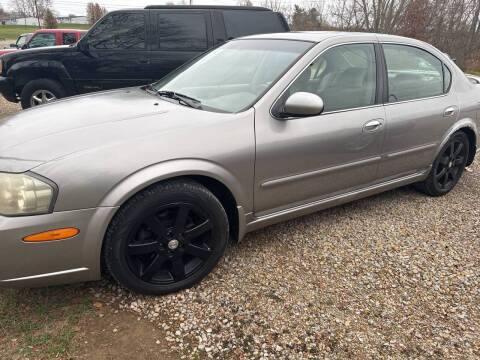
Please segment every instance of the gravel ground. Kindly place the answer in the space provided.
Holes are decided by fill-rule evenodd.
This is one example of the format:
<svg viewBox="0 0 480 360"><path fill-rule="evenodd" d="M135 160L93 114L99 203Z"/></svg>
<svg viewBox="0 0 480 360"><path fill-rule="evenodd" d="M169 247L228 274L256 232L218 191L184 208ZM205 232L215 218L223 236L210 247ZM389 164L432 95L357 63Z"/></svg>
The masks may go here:
<svg viewBox="0 0 480 360"><path fill-rule="evenodd" d="M144 297L127 293L111 284L121 308L133 311L157 324L166 331L166 339L173 348L185 352L185 358L283 359L354 358L478 359L480 355L480 251L479 168L478 163L469 169L453 192L442 198L429 198L407 187L284 223L250 234L238 245L229 248L224 259L211 275L195 288L164 297Z"/></svg>
<svg viewBox="0 0 480 360"><path fill-rule="evenodd" d="M148 319L163 329L166 341L174 349L184 354L183 358L248 359L336 359L355 358L478 359L480 355L480 211L478 207L480 190L480 168L477 161L464 175L454 191L442 198L430 198L406 187L277 225L249 234L240 244L230 246L218 267L202 282L192 289L161 297L147 297L129 293L107 280L95 285L96 296L122 309L136 313L139 319ZM5 104L0 101L0 116L6 112Z"/></svg>
<svg viewBox="0 0 480 360"><path fill-rule="evenodd" d="M11 115L21 110L21 107L19 103L13 103L6 101L0 94L0 119L7 116Z"/></svg>

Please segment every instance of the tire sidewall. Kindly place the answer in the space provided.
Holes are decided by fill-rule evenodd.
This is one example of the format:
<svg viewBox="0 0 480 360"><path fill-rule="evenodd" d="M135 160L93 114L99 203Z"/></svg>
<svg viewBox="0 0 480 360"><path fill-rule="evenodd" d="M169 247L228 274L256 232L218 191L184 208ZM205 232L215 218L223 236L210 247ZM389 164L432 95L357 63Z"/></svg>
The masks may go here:
<svg viewBox="0 0 480 360"><path fill-rule="evenodd" d="M56 81L51 79L37 79L29 81L23 88L20 97L21 99L21 104L23 109L31 108L31 97L35 91L40 90L47 90L53 93L57 99L61 99L66 95L64 89L62 85Z"/></svg>
<svg viewBox="0 0 480 360"><path fill-rule="evenodd" d="M440 195L444 195L451 191L456 185L460 179L464 171L465 165L468 160L469 154L469 140L467 135L463 132L457 132L449 138L449 140L445 143L434 162L431 175L432 179L432 184L434 191ZM434 180L435 172L440 161L441 156L443 155L445 151L451 143L456 139L461 140L466 148L465 161L464 166L460 166L459 173L456 177L453 184L450 189L445 190L438 188L438 183Z"/></svg>
<svg viewBox="0 0 480 360"><path fill-rule="evenodd" d="M163 189L159 191L146 191L141 196L134 199L134 203L127 205L128 209L120 214L106 240L106 260L113 277L126 287L140 293L147 294L164 294L174 292L191 286L203 279L217 264L224 252L228 241L228 222L226 214L219 201L207 190L198 185L196 190L190 191L181 190L180 187L173 186L168 189ZM181 281L166 285L154 285L141 280L131 271L127 262L125 252L129 239L130 234L135 224L147 214L150 214L164 204L174 203L175 202L185 202L192 203L206 213L213 223L212 232L214 247L212 256L193 274Z"/></svg>

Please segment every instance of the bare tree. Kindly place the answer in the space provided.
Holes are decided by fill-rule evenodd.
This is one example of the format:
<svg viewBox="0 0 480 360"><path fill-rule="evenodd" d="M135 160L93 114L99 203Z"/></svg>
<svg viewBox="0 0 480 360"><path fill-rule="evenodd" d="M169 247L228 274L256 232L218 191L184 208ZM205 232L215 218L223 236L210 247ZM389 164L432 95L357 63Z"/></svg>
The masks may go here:
<svg viewBox="0 0 480 360"><path fill-rule="evenodd" d="M105 7L101 7L98 3L95 3L91 2L87 4L87 20L90 25L94 24L107 13L107 11Z"/></svg>
<svg viewBox="0 0 480 360"><path fill-rule="evenodd" d="M43 19L45 13L52 5L52 0L36 0L37 6L36 8L35 0L11 0L11 6L18 15L25 17L37 17L37 8L38 6L38 16Z"/></svg>

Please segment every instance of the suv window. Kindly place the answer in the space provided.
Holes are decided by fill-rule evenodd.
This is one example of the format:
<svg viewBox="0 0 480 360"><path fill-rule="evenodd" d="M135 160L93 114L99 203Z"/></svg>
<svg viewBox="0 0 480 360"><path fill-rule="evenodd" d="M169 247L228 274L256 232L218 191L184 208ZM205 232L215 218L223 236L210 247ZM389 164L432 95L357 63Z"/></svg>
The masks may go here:
<svg viewBox="0 0 480 360"><path fill-rule="evenodd" d="M367 106L375 104L376 84L376 65L374 48L373 44L349 44L334 47L324 52L297 77L286 93L287 96L297 92L309 92L319 95L324 102L324 112L335 111Z"/></svg>
<svg viewBox="0 0 480 360"><path fill-rule="evenodd" d="M442 63L439 59L426 51L418 48L406 45L387 44L383 44L384 52L387 66L388 78L388 88L389 102L404 101L440 95L446 91L443 76ZM446 79L448 83L448 87L450 80Z"/></svg>
<svg viewBox="0 0 480 360"><path fill-rule="evenodd" d="M207 49L207 38L206 21L204 15L197 13L184 14L176 13L161 13L157 15L157 27L158 49L165 50L203 50Z"/></svg>
<svg viewBox="0 0 480 360"><path fill-rule="evenodd" d="M28 48L32 48L50 46L55 46L56 44L56 34L54 33L39 33L35 35L34 35L28 44Z"/></svg>
<svg viewBox="0 0 480 360"><path fill-rule="evenodd" d="M62 37L63 45L68 45L76 43L76 34L74 33L64 33Z"/></svg>
<svg viewBox="0 0 480 360"><path fill-rule="evenodd" d="M24 36L20 36L17 41L16 44L19 48L23 46L26 42L27 41L27 37L25 34Z"/></svg>
<svg viewBox="0 0 480 360"><path fill-rule="evenodd" d="M145 49L145 17L143 13L128 13L122 12L120 13L115 13L105 16L101 22L93 28L88 37L88 42L90 47L96 49Z"/></svg>
<svg viewBox="0 0 480 360"><path fill-rule="evenodd" d="M233 38L255 34L282 32L286 30L278 14L274 12L268 11L235 10L234 10L225 10L223 13L226 31L227 33L227 38Z"/></svg>

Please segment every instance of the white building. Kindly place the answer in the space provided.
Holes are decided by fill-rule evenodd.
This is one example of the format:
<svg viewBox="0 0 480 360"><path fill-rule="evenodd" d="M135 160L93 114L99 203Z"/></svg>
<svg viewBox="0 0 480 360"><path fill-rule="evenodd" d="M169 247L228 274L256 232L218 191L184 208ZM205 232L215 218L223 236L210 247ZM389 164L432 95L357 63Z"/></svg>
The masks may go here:
<svg viewBox="0 0 480 360"><path fill-rule="evenodd" d="M88 24L87 17L85 16L76 16L72 17L58 17L56 18L58 23L67 24Z"/></svg>

